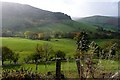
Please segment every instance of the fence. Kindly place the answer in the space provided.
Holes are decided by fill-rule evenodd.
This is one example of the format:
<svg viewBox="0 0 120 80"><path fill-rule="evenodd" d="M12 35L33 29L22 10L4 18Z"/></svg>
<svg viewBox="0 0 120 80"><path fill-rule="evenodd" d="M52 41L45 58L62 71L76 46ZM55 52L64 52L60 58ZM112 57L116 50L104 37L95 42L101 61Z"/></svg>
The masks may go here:
<svg viewBox="0 0 120 80"><path fill-rule="evenodd" d="M44 70L43 73L44 73L43 75L46 77L50 75L58 76L57 77L58 79L57 80L62 77L63 78L77 78L81 77L88 78L93 78L94 75L94 78L109 78L116 72L111 73L112 71L111 69L111 72L105 73L104 70L106 68L103 68L107 66L104 66L108 64L107 61L105 65L100 65L104 62L104 60L98 59L94 60L94 63L90 64L91 65L86 65L86 60L88 59L84 57L84 60L71 58L72 59L67 59L61 60L60 58L55 60L56 61L48 61L44 64L39 63L38 66L38 68L37 73L40 74L38 73L42 74L42 68ZM24 67L24 70L31 71L31 68L36 69L31 66L28 67ZM110 60L106 60L109 61L109 65L111 63L111 65L115 64L115 62L112 62ZM113 70L118 71L118 68L116 68ZM92 70L91 71L87 69L90 69L92 66ZM28 64L25 65L27 65L34 64L32 63Z"/></svg>

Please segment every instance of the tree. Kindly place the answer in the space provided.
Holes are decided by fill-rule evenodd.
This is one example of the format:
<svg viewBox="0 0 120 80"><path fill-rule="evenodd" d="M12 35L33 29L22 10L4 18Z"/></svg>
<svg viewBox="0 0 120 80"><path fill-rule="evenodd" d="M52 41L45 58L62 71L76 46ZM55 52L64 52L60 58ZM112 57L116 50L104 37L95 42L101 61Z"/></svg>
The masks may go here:
<svg viewBox="0 0 120 80"><path fill-rule="evenodd" d="M120 51L119 49L120 48L119 46L119 40L112 40L107 42L107 43L103 45L103 49L104 49L104 58L109 59L112 58L116 56L117 59L117 55L119 55L119 51ZM116 54L117 54L117 55Z"/></svg>
<svg viewBox="0 0 120 80"><path fill-rule="evenodd" d="M55 54L53 53L55 53L51 44L46 43L42 45L43 47L44 53L44 57L45 61L47 61L54 57Z"/></svg>
<svg viewBox="0 0 120 80"><path fill-rule="evenodd" d="M61 38L62 34L62 32L55 32L54 35L55 38Z"/></svg>
<svg viewBox="0 0 120 80"><path fill-rule="evenodd" d="M7 47L3 46L2 49L2 65L5 63L3 62L9 60L11 62L14 56L13 57L14 53L11 49L10 49Z"/></svg>
<svg viewBox="0 0 120 80"><path fill-rule="evenodd" d="M42 59L44 52L44 51L43 47L38 44L37 44L35 53L32 55L32 60L34 60L36 65L36 72L38 68L38 63L40 59Z"/></svg>
<svg viewBox="0 0 120 80"><path fill-rule="evenodd" d="M45 34L43 33L38 33L38 39L43 40L44 40Z"/></svg>
<svg viewBox="0 0 120 80"><path fill-rule="evenodd" d="M16 64L19 58L19 54L18 53L14 53L13 57L12 61L13 59L14 64Z"/></svg>
<svg viewBox="0 0 120 80"><path fill-rule="evenodd" d="M43 59L41 59L45 61L45 68L47 69L48 60L49 62L51 58L52 59L54 56L54 50L52 49L52 45L51 45L47 43L46 43L42 45L44 51L43 55Z"/></svg>
<svg viewBox="0 0 120 80"><path fill-rule="evenodd" d="M35 56L33 55L28 55L28 56L24 58L24 62L26 63L30 63L28 62L35 59L33 57Z"/></svg>
<svg viewBox="0 0 120 80"><path fill-rule="evenodd" d="M77 51L87 51L89 47L89 43L88 36L86 32L82 32L76 36L77 44L76 42L77 46Z"/></svg>
<svg viewBox="0 0 120 80"><path fill-rule="evenodd" d="M89 50L88 53L93 55L93 57L97 57L98 59L100 56L100 50L101 50L99 46L93 41L92 41L89 46Z"/></svg>
<svg viewBox="0 0 120 80"><path fill-rule="evenodd" d="M29 31L25 31L24 34L25 38L29 38L28 39L32 37L33 32Z"/></svg>
<svg viewBox="0 0 120 80"><path fill-rule="evenodd" d="M63 51L58 50L56 53L56 58L61 58L59 59L64 60L66 55Z"/></svg>
<svg viewBox="0 0 120 80"><path fill-rule="evenodd" d="M9 30L2 30L4 31L0 31L2 32L2 36L5 37L13 37L13 32Z"/></svg>
<svg viewBox="0 0 120 80"><path fill-rule="evenodd" d="M116 52L115 47L116 47L116 43L114 43L109 50L109 58L113 58L111 57L115 56Z"/></svg>
<svg viewBox="0 0 120 80"><path fill-rule="evenodd" d="M93 79L94 77L95 66L94 66L97 62L98 61L95 62L92 60L95 56L96 58L96 54L98 59L99 58L100 52L100 47L93 41L92 41L89 46L89 50L86 52L90 55L88 59L87 57L85 64L86 62L86 78L90 78L90 75Z"/></svg>
<svg viewBox="0 0 120 80"><path fill-rule="evenodd" d="M78 70L79 78L82 79L84 75L83 74L83 67L81 66L80 59L81 61L83 57L84 59L84 53L88 51L89 46L89 42L87 33L86 32L82 32L76 36L77 44L76 42L77 46L77 50L76 63Z"/></svg>
<svg viewBox="0 0 120 80"><path fill-rule="evenodd" d="M39 45L38 43L35 49L35 53L34 53L30 56L28 57L30 58L26 58L24 59L26 63L27 62L31 60L35 62L36 66L36 71L38 67L38 63L41 61L44 61L45 63L45 68L46 66L48 61L54 57L54 52L51 45L46 43L43 45Z"/></svg>
<svg viewBox="0 0 120 80"><path fill-rule="evenodd" d="M54 57L55 56L54 52L55 53L53 49L51 44L46 43L42 45L38 45L37 43L36 52L35 51L36 55L37 55L41 56L39 57L43 59L41 60L46 62L47 61L48 61ZM35 54L31 55L34 56L35 56ZM35 60L35 59L34 58L34 60Z"/></svg>
<svg viewBox="0 0 120 80"><path fill-rule="evenodd" d="M103 27L97 26L97 30L100 31L104 31Z"/></svg>
<svg viewBox="0 0 120 80"><path fill-rule="evenodd" d="M48 41L52 40L51 39L50 33L44 33L44 40Z"/></svg>

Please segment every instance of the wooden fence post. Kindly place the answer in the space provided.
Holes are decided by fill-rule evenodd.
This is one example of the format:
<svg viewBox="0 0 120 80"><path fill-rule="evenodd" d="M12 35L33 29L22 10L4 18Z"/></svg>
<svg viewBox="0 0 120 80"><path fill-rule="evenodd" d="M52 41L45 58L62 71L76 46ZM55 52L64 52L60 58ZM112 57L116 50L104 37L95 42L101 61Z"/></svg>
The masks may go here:
<svg viewBox="0 0 120 80"><path fill-rule="evenodd" d="M83 71L82 67L80 63L80 59L76 59L76 63L78 71L78 73L80 80L84 79L83 78Z"/></svg>
<svg viewBox="0 0 120 80"><path fill-rule="evenodd" d="M61 80L61 60L62 59L58 58L56 60L56 80Z"/></svg>

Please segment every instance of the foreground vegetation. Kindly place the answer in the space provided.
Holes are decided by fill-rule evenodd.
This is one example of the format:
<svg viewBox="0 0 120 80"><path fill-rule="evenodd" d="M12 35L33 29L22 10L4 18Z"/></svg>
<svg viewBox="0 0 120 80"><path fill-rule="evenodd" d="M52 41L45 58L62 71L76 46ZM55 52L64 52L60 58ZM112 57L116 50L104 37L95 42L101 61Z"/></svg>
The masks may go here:
<svg viewBox="0 0 120 80"><path fill-rule="evenodd" d="M3 67L3 72L5 69L5 74L8 71L11 75L11 70L14 70L12 71L13 73L15 69L16 71L21 73L21 69L23 69L24 73L28 75L28 71L29 72L37 73L36 72L41 76L44 76L51 73L54 78L57 65L56 67L57 62L56 62L56 56L54 61L54 57L52 61L48 60L48 62L43 62L45 61L43 60L47 58L42 58L43 57L41 53L43 47L38 45L50 44L55 52L56 53L59 53L58 56L57 57L60 57L61 55L59 55L61 52L62 54L61 59L63 59L61 66L61 73L67 78L72 78L69 76L73 76L74 74L74 78L79 78L77 71L78 67L76 65L76 59L74 58L76 55L75 56L76 50L76 44L75 40L71 39L51 39L50 41L36 40L32 40L20 38L11 38L13 37L5 38L6 37L0 39L1 40L3 40L3 46L6 46L12 50L16 53L18 53L20 57L17 64L9 63L9 59L8 61L5 61L5 65ZM108 74L110 76L115 73L118 69L118 60L112 57L111 56L109 60L108 58L110 57L105 57L107 56L106 53L103 57L102 55L101 58L94 58L95 63L94 68L94 76L97 78L101 76L103 76L103 74ZM100 45L100 47L105 47L105 44L110 41L112 40L110 39L98 39L100 40L95 40L96 43ZM97 50L97 46L94 42L90 42L92 43L88 46L92 46L90 48L90 52L88 51L88 53L93 53L91 50L93 51L95 47L95 51L96 50ZM25 58L29 57L31 54L33 58L31 60L35 60L32 62L30 61L30 64L29 62L25 62ZM83 59L81 63L85 65L86 64ZM37 53L40 53L40 57L35 56L37 55L39 56L39 54L34 53L37 51ZM84 69L87 69L87 66L84 66ZM113 51L114 51L113 48L110 49ZM4 73L3 76L6 76ZM107 47L108 45L108 44L106 45ZM49 49L45 50L48 51L48 50ZM78 53L77 55L79 57ZM87 74L87 73L88 72L84 73ZM57 51L60 50L62 51ZM111 54L114 55L116 54ZM83 41L85 41L84 39ZM37 48L36 46L37 44ZM47 48L49 48L48 46ZM97 53L99 53L98 51ZM113 53L115 52L111 52ZM40 63L39 61L40 59ZM27 74L26 72L27 70ZM37 75L36 73L35 75ZM108 77L107 75L106 77ZM25 64L26 63L28 64Z"/></svg>
<svg viewBox="0 0 120 80"><path fill-rule="evenodd" d="M110 72L115 73L118 69L118 65L119 67L118 61L108 60L100 60L101 63L98 65L100 65L99 68L101 71L102 72ZM5 66L4 65L3 69L8 69L15 70L13 69L18 70L20 70L21 68L25 68L24 69L29 71L32 70L32 72L36 72L35 65L36 66L35 64L15 64L17 65ZM75 60L72 61L62 62L62 66L61 64L62 68L61 68L63 72L63 73L67 71L69 72L70 70L70 72L74 71L74 74L77 74L77 67L75 61ZM37 72L43 74L49 72L55 72L55 68L56 70L55 66L56 68L55 63L56 62L50 62L47 66L46 68L45 65L42 63L41 62L38 66L38 71ZM71 73L66 73L66 75L70 74Z"/></svg>

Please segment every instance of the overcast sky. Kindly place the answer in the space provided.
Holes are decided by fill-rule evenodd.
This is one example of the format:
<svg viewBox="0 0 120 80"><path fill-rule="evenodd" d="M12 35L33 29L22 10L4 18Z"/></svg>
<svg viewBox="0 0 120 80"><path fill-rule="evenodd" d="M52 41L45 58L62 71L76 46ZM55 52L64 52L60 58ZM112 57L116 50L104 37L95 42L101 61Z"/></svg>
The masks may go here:
<svg viewBox="0 0 120 80"><path fill-rule="evenodd" d="M9 2L14 2L24 4L28 4L35 7L45 10L47 10L55 12L62 12L71 16L72 17L83 17L95 15L113 16L117 16L118 14L118 1L120 0L2 0L0 1Z"/></svg>

